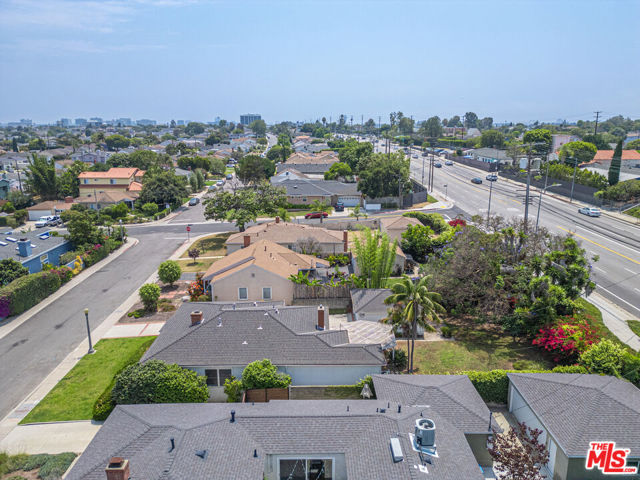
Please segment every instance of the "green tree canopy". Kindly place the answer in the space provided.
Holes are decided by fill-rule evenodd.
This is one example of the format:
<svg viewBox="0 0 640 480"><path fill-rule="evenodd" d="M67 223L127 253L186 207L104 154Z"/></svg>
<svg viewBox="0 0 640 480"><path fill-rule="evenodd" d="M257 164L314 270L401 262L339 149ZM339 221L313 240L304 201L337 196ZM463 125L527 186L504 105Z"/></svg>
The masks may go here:
<svg viewBox="0 0 640 480"><path fill-rule="evenodd" d="M384 288L386 285L386 281L392 272L396 255L397 241L390 242L389 238L386 233L382 233L377 230L373 231L367 228L363 228L360 235L355 236L353 250L355 255L360 277L365 280L367 288Z"/></svg>
<svg viewBox="0 0 640 480"><path fill-rule="evenodd" d="M477 127L478 117L474 112L467 112L465 115L465 125L463 125L467 128L475 128Z"/></svg>
<svg viewBox="0 0 640 480"><path fill-rule="evenodd" d="M275 163L268 158L258 155L250 154L241 158L236 167L236 174L243 183L254 184L270 178L275 172Z"/></svg>
<svg viewBox="0 0 640 480"><path fill-rule="evenodd" d="M29 274L29 270L20 263L10 258L6 258L0 261L0 287L7 285L17 278L24 276Z"/></svg>
<svg viewBox="0 0 640 480"><path fill-rule="evenodd" d="M610 185L615 185L619 182L621 166L622 154L622 139L617 144L615 149L609 169L608 174L608 180Z"/></svg>
<svg viewBox="0 0 640 480"><path fill-rule="evenodd" d="M535 129L524 132L523 139L524 144L541 144L530 148L532 151L538 154L545 154L550 152L552 140L552 135L550 130L546 129Z"/></svg>
<svg viewBox="0 0 640 480"><path fill-rule="evenodd" d="M341 162L337 162L332 164L328 171L324 172L324 179L329 180L344 179L352 175L352 171L348 164Z"/></svg>
<svg viewBox="0 0 640 480"><path fill-rule="evenodd" d="M250 129L259 137L263 137L266 133L266 124L264 120L260 119L252 122L249 126Z"/></svg>
<svg viewBox="0 0 640 480"><path fill-rule="evenodd" d="M109 136L105 138L105 142L107 147L110 151L117 151L124 148L128 147L130 144L130 139L120 134L115 134Z"/></svg>
<svg viewBox="0 0 640 480"><path fill-rule="evenodd" d="M359 163L373 155L373 146L368 142L360 142L350 137L339 150L339 156L340 162L345 163L350 167L352 171L357 172L359 171Z"/></svg>
<svg viewBox="0 0 640 480"><path fill-rule="evenodd" d="M65 237L72 242L75 247L79 248L86 245L94 245L102 243L104 237L102 233L95 224L95 212L91 212L86 210L81 210L73 209L65 212L65 223L68 233Z"/></svg>
<svg viewBox="0 0 640 480"><path fill-rule="evenodd" d="M486 130L482 132L480 142L481 140L481 146L484 147L500 148L504 146L505 140L504 134L497 130Z"/></svg>
<svg viewBox="0 0 640 480"><path fill-rule="evenodd" d="M244 369L242 375L242 384L245 389L281 388L287 388L291 383L291 376L277 371L277 367L268 359L264 359L249 363Z"/></svg>
<svg viewBox="0 0 640 480"><path fill-rule="evenodd" d="M43 156L34 153L32 155L28 169L26 173L27 177L27 183L31 192L40 196L42 200L49 200L56 199L58 195L58 186L59 180L55 171L55 164L53 159L48 160Z"/></svg>
<svg viewBox="0 0 640 480"><path fill-rule="evenodd" d="M597 147L591 143L583 141L575 141L564 144L559 151L559 156L562 161L571 165L573 167L576 160L578 164L591 162L597 152Z"/></svg>
<svg viewBox="0 0 640 480"><path fill-rule="evenodd" d="M171 171L157 170L147 171L143 178L143 187L137 200L140 204L151 203L162 205L166 203L171 204L179 204L188 195L184 178L176 175Z"/></svg>
<svg viewBox="0 0 640 480"><path fill-rule="evenodd" d="M79 194L79 185L80 181L78 175L83 172L88 170L87 164L81 161L77 160L65 170L59 178L59 195L63 197L68 196L77 197Z"/></svg>
<svg viewBox="0 0 640 480"><path fill-rule="evenodd" d="M443 128L439 116L432 116L421 124L419 131L420 135L429 138L439 138L443 132Z"/></svg>
<svg viewBox="0 0 640 480"><path fill-rule="evenodd" d="M371 198L375 198L389 196L397 196L399 192L399 182L402 182L402 189L403 193L409 191L410 186L409 177L409 161L402 152L396 152L389 155L380 153L371 155L360 164L358 169L359 175L358 190Z"/></svg>

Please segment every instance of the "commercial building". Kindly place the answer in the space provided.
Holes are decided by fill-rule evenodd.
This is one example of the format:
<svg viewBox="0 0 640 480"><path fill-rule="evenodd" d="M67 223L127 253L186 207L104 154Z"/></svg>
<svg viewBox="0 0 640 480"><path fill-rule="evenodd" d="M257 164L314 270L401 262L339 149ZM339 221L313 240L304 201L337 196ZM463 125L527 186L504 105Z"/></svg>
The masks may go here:
<svg viewBox="0 0 640 480"><path fill-rule="evenodd" d="M261 115L259 114L244 114L240 116L240 123L245 126L249 125L253 122L257 120L261 120Z"/></svg>

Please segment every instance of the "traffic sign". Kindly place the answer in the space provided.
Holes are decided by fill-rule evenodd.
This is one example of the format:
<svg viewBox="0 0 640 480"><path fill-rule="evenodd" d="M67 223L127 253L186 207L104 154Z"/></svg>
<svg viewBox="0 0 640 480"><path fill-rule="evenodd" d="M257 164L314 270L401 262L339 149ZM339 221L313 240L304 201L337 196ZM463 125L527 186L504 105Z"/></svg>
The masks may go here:
<svg viewBox="0 0 640 480"><path fill-rule="evenodd" d="M189 226L187 226L186 229L187 232L190 232L191 231L191 227Z"/></svg>

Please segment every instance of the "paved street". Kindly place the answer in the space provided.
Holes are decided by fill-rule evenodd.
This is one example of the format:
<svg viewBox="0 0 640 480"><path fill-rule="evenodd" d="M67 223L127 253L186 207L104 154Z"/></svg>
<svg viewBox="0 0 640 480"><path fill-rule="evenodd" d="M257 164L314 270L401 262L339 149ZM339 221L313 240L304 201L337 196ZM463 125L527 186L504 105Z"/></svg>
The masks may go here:
<svg viewBox="0 0 640 480"><path fill-rule="evenodd" d="M130 236L138 238L140 242L38 313L0 340L0 419L5 416L43 380L86 336L86 331L83 311L86 306L90 309L90 322L93 329L100 324L110 313L130 296L156 269L158 264L170 256L187 237L184 225L161 225L147 226L129 226L128 231ZM233 225L221 223L208 223L192 227L192 235L229 230Z"/></svg>

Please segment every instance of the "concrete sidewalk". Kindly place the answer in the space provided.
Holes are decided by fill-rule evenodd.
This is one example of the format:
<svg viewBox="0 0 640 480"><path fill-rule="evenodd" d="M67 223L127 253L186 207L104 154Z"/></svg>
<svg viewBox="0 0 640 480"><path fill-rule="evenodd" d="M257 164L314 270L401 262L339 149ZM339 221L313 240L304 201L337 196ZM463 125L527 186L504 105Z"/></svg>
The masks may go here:
<svg viewBox="0 0 640 480"><path fill-rule="evenodd" d="M125 323L119 323L111 327L102 338L121 338L147 336L157 336L160 330L166 322L160 321L158 322L147 322Z"/></svg>
<svg viewBox="0 0 640 480"><path fill-rule="evenodd" d="M623 309L596 292L594 292L587 299L601 310L603 321L607 328L619 338L623 342L630 346L634 350L640 352L640 338L628 327L627 320L638 320L638 318Z"/></svg>
<svg viewBox="0 0 640 480"><path fill-rule="evenodd" d="M27 453L32 454L43 453L54 454L66 452L82 452L91 441L103 423L96 421L78 421L32 424L17 426L0 443L0 450L9 454Z"/></svg>

